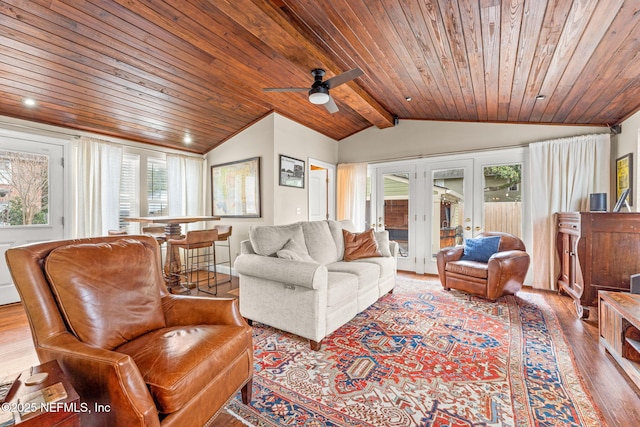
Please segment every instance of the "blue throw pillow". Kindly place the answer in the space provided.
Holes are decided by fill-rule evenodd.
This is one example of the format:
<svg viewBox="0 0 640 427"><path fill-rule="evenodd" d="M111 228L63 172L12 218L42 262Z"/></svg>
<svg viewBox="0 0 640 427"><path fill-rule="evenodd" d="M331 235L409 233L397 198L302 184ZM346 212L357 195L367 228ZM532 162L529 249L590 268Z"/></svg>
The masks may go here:
<svg viewBox="0 0 640 427"><path fill-rule="evenodd" d="M491 256L498 251L500 240L500 236L493 236L491 237L484 237L472 239L466 239L463 254L461 258L463 260L467 260L487 263Z"/></svg>

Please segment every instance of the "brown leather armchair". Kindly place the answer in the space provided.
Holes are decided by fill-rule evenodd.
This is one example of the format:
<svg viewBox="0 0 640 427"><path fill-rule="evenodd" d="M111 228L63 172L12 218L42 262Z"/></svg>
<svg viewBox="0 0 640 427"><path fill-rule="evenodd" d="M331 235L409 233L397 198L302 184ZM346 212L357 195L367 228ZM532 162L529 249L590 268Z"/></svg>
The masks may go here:
<svg viewBox="0 0 640 427"><path fill-rule="evenodd" d="M252 330L240 314L236 300L195 297L169 294L162 276L159 246L153 236L109 236L107 237L37 243L9 249L6 253L7 262L27 313L37 354L41 363L56 359L89 410L96 404L108 405L109 411L100 413L81 413L82 426L204 426L241 388L243 403L251 400L253 365Z"/></svg>
<svg viewBox="0 0 640 427"><path fill-rule="evenodd" d="M493 254L486 263L461 259L464 249L462 245L444 248L437 254L437 265L440 281L445 290L455 289L475 295L494 300L504 295L514 294L520 290L529 267L530 259L522 240L511 234L500 232L481 232L477 237L501 236L497 253Z"/></svg>

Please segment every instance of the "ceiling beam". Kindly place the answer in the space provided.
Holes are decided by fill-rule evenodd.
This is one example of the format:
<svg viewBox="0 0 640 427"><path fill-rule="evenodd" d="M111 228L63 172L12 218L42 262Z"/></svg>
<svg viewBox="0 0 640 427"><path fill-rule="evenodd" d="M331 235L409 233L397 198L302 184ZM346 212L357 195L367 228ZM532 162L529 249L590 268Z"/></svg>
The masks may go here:
<svg viewBox="0 0 640 427"><path fill-rule="evenodd" d="M216 1L216 7L256 37L264 42L281 55L294 63L310 70L318 67L318 62L322 63L326 70L337 75L345 71L335 60L310 37L306 35L302 27L298 25L278 7L271 1L257 0ZM335 89L341 93L341 99L345 99L349 106L371 124L379 128L388 128L394 126L394 115L389 112L368 93L354 82L350 82Z"/></svg>

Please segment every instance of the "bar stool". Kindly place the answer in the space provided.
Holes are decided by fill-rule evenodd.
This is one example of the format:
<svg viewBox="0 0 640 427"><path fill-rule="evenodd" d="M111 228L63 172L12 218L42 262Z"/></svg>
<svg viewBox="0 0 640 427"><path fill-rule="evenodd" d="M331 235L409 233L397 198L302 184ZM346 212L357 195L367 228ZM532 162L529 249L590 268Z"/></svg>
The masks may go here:
<svg viewBox="0 0 640 427"><path fill-rule="evenodd" d="M232 225L217 225L213 227L217 232L217 239L213 241L214 251L214 270L215 274L214 279L217 293L217 285L231 282L231 256L230 239L232 232ZM227 264L229 269L229 277L223 281L218 281L218 274L217 269L218 263L216 257L216 247L227 247L228 257L226 261L221 261L220 264Z"/></svg>
<svg viewBox="0 0 640 427"><path fill-rule="evenodd" d="M213 285L211 270L213 267L215 275L214 247L213 243L218 237L218 231L214 229L210 230L200 230L188 231L184 237L179 239L170 239L166 241L170 246L170 257L177 256L182 248L182 261L179 273L173 273L179 277L179 284L185 289L185 293L190 294L192 287L200 291L214 295L217 295L217 284ZM201 288L200 284L206 282L208 290L215 286L215 293Z"/></svg>

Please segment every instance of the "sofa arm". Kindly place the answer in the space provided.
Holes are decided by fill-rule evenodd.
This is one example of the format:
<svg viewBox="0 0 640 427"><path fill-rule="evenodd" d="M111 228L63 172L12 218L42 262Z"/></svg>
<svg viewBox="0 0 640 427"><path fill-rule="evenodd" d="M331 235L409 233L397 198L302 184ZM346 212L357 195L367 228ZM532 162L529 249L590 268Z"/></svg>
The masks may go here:
<svg viewBox="0 0 640 427"><path fill-rule="evenodd" d="M300 286L312 289L318 289L322 286L326 286L328 275L327 268L323 265L315 263L297 261L257 255L243 254L236 258L234 266L237 272L241 275L246 275L278 282Z"/></svg>
<svg viewBox="0 0 640 427"><path fill-rule="evenodd" d="M221 325L247 326L245 321L240 313L236 299L232 298L213 298L170 294L163 297L162 302L167 326L194 325L198 324Z"/></svg>
<svg viewBox="0 0 640 427"><path fill-rule="evenodd" d="M82 401L91 412L82 413L81 417L87 416L87 420L82 419L82 425L92 426L97 425L160 426L157 409L139 370L130 356L124 354L87 345L68 332L48 337L38 348L38 355L41 362L56 360L80 396ZM97 404L111 410L99 412L93 411Z"/></svg>

